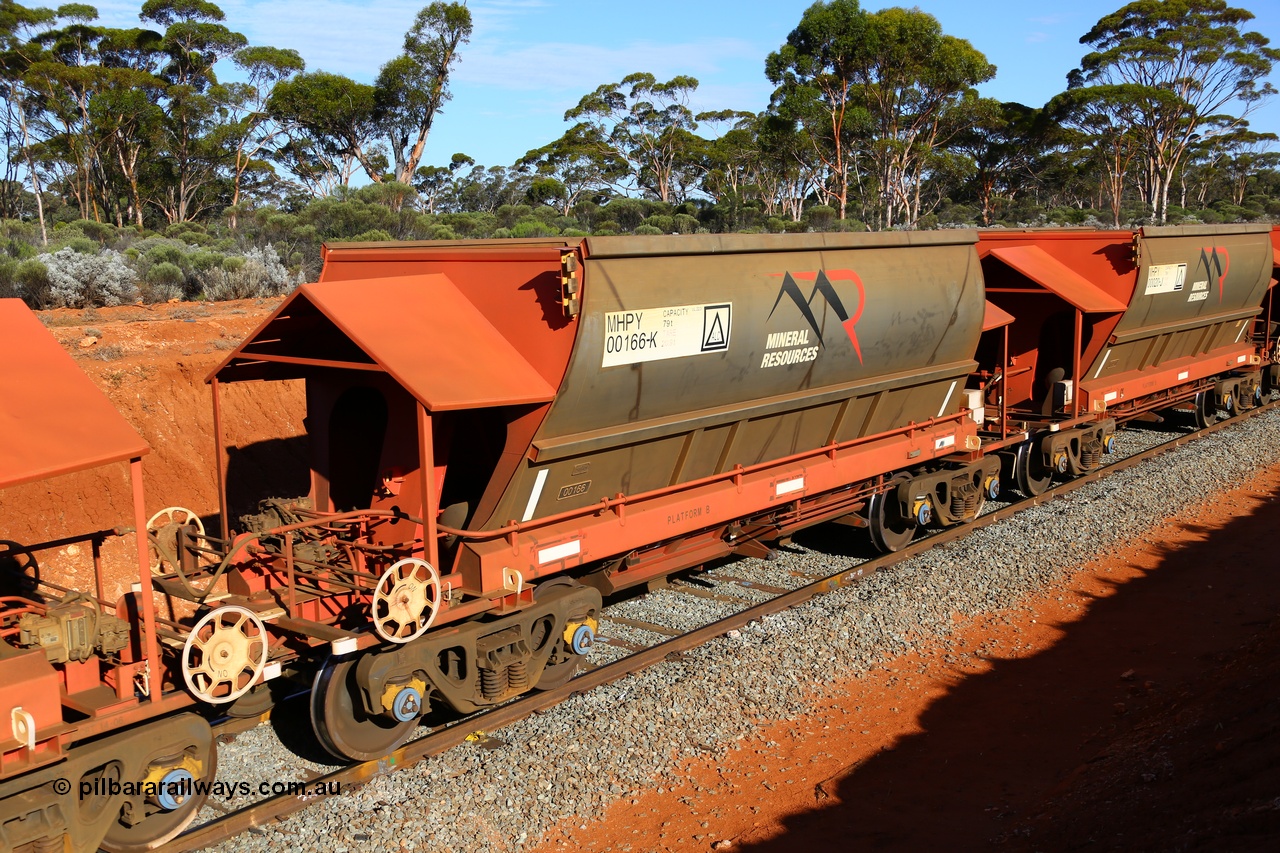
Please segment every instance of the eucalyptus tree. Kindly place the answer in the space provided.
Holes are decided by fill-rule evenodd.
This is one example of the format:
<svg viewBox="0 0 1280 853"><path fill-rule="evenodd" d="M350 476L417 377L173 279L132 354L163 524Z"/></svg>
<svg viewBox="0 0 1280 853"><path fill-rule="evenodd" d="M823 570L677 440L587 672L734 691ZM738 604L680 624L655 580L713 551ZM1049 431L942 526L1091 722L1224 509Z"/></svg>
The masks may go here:
<svg viewBox="0 0 1280 853"><path fill-rule="evenodd" d="M255 172L264 176L274 176L274 171L266 158L284 138L288 128L268 109L269 100L277 84L305 70L305 63L296 51L264 46L250 46L237 51L233 56L234 63L247 77L246 81L226 85L229 96L227 103L228 120L214 131L214 143L235 154L230 167L232 188L228 218L229 227L236 231L242 190L248 173Z"/></svg>
<svg viewBox="0 0 1280 853"><path fill-rule="evenodd" d="M771 111L784 121L800 128L826 173L822 182L825 199L837 208L841 219L846 218L854 169L855 132L865 126L869 119L865 105L857 96L859 65L857 61L866 29L866 14L856 0L832 0L816 3L805 11L798 25L788 36L786 43L765 59L765 75L777 88L771 99Z"/></svg>
<svg viewBox="0 0 1280 853"><path fill-rule="evenodd" d="M1108 85L1073 88L1057 96L1046 105L1046 113L1067 135L1068 144L1085 153L1097 166L1102 179L1100 188L1106 196L1115 227L1122 225L1122 209L1126 187L1136 183L1145 204L1150 184L1135 181L1132 174L1136 165L1140 165L1145 143L1137 130L1138 115L1131 92L1126 86Z"/></svg>
<svg viewBox="0 0 1280 853"><path fill-rule="evenodd" d="M420 206L428 213L435 213L437 204L449 191L459 171L466 166L473 166L476 161L463 153L454 153L448 167L426 166L420 167L415 171L413 186L417 193Z"/></svg>
<svg viewBox="0 0 1280 853"><path fill-rule="evenodd" d="M222 24L226 16L217 5L206 0L146 0L139 17L165 28L161 48L165 58L155 74L164 82L164 108L152 164L157 182L150 200L171 223L191 220L212 206L213 201L206 189L217 179L224 151L212 140L212 133L227 117L235 94L220 84L214 71L215 64L248 46L246 37Z"/></svg>
<svg viewBox="0 0 1280 853"><path fill-rule="evenodd" d="M1280 152L1272 150L1278 139L1276 134L1255 132L1244 130L1231 135L1222 141L1223 157L1222 170L1228 184L1231 201L1236 205L1243 205L1250 183L1263 172L1280 168Z"/></svg>
<svg viewBox="0 0 1280 853"><path fill-rule="evenodd" d="M592 124L578 123L552 142L526 153L516 164L517 168L535 175L531 188L542 203L555 201L562 215L569 216L574 206L582 201L604 196L621 189L622 183L631 172L629 164L600 134L600 129Z"/></svg>
<svg viewBox="0 0 1280 853"><path fill-rule="evenodd" d="M801 220L806 202L811 196L818 196L825 205L839 200L832 192L822 151L809 127L786 119L772 112L765 112L757 116L754 131L759 144L760 158L755 174L768 215L780 213L797 222Z"/></svg>
<svg viewBox="0 0 1280 853"><path fill-rule="evenodd" d="M91 105L93 122L111 166L127 189L128 208L122 211L116 204L116 224L121 226L126 218L141 228L144 224L145 206L143 177L162 131L165 115L161 104L167 83L155 73L163 55L163 38L159 33L141 28L104 29L98 47L101 83Z"/></svg>
<svg viewBox="0 0 1280 853"><path fill-rule="evenodd" d="M1027 177L1028 166L1043 147L1037 131L1041 123L1041 111L1015 102L1004 102L983 98L973 100L971 106L974 122L952 142L952 150L969 157L975 167L971 184L978 205L981 224L989 225L994 221L997 204L1002 200L1011 200Z"/></svg>
<svg viewBox="0 0 1280 853"><path fill-rule="evenodd" d="M105 36L105 29L95 25L97 9L83 4L67 4L53 12L49 22L58 25L45 27L33 35L26 47L30 61L23 77L29 94L30 122L39 141L36 145L37 156L56 174L68 193L76 199L82 219L100 218L100 189L103 183L100 139L95 138L90 104L104 82L103 70L98 62L97 45Z"/></svg>
<svg viewBox="0 0 1280 853"><path fill-rule="evenodd" d="M944 34L936 18L917 9L889 8L873 13L863 10L855 0L832 0L811 5L779 51L766 58L766 75L779 89L773 100L781 116L811 117L820 112L828 125L817 139L825 142L824 158L830 170L841 217L846 218L850 182L857 180L853 153L863 151L873 170L876 185L862 197L880 227L913 226L928 205L923 184L933 172L937 178L953 170L956 164L943 149L976 121L965 95L971 87L994 76L995 68L968 41Z"/></svg>
<svg viewBox="0 0 1280 853"><path fill-rule="evenodd" d="M404 38L403 53L382 66L375 84L375 120L388 141L394 167L394 181L411 185L436 116L451 96L448 86L451 70L459 59L458 48L469 41L472 30L471 13L464 3L434 2L420 10ZM370 174L373 181L381 180L381 176Z"/></svg>
<svg viewBox="0 0 1280 853"><path fill-rule="evenodd" d="M304 73L278 83L266 102L269 113L286 126L289 132L287 141L276 150L275 156L317 196L324 195L335 186L348 186L357 163L373 179L381 180L387 166L387 159L376 143L378 128L374 115L376 93L373 86L362 84L341 75L318 71Z"/></svg>
<svg viewBox="0 0 1280 853"><path fill-rule="evenodd" d="M35 35L52 26L56 19L54 12L44 8L32 9L7 0L0 1L0 97L4 98L6 123L5 132L7 165L20 160L25 166L36 204L42 244L48 243L43 202L43 190L39 167L34 155L31 128L31 113L36 96L27 75L32 65L38 58L41 48L32 42ZM9 190L17 183L9 179L4 182L4 216L15 214L16 203L11 203ZM18 157L13 156L12 147L15 137L20 153Z"/></svg>
<svg viewBox="0 0 1280 853"><path fill-rule="evenodd" d="M749 196L761 197L758 179L762 157L756 124L757 118L753 113L733 110L699 112L695 119L704 127L726 126L724 130L708 140L703 149L701 189L715 202L726 196L742 198Z"/></svg>
<svg viewBox="0 0 1280 853"><path fill-rule="evenodd" d="M613 157L627 163L635 186L664 202L671 202L680 192L680 172L686 165L694 144L693 131L697 129L697 121L688 104L699 83L691 76L678 76L660 83L653 74L640 72L628 75L621 82L602 85L582 98L576 106L565 113L565 121L578 120L585 127L576 127L570 132L598 147L599 157Z"/></svg>
<svg viewBox="0 0 1280 853"><path fill-rule="evenodd" d="M1108 93L1103 103L1114 125L1133 135L1141 146L1145 198L1153 221L1166 221L1170 189L1176 173L1192 146L1202 139L1244 127L1248 115L1276 90L1266 79L1280 52L1268 46L1270 41L1258 32L1241 32L1241 26L1254 18L1251 12L1228 6L1225 0L1137 0L1104 17L1079 41L1093 49L1067 77L1070 89L1098 89Z"/></svg>

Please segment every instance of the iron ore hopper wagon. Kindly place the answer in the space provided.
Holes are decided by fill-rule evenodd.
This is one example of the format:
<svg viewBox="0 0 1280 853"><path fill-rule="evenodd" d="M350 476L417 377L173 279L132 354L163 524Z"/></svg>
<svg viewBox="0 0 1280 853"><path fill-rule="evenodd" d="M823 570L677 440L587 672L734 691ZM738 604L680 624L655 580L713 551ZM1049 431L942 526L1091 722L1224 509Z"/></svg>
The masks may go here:
<svg viewBox="0 0 1280 853"><path fill-rule="evenodd" d="M121 603L96 600L98 639L63 651L70 629L22 630L21 620L60 614L45 592L4 599L0 684L16 709L0 767L0 849L68 842L73 849L146 849L173 835L193 816L216 764L208 720L264 710L281 675L310 683L312 724L322 745L343 759L379 758L406 740L431 706L470 712L571 678L595 639L602 596L730 555L762 555L800 529L827 521L866 531L879 551L900 550L922 529L967 522L1010 485L1028 496L1100 464L1119 423L1182 409L1201 422L1254 405L1277 382L1269 293L1275 252L1265 228L1240 227L1129 232L933 232L809 235L709 235L327 246L321 280L301 286L211 374L221 529L207 531L193 512L171 507L143 521L141 492L134 498L141 582ZM223 385L287 379L305 382L310 488L305 498L268 500L233 521L221 424ZM83 797L84 783L105 776L135 783L133 793ZM163 620L155 607L165 596L184 617ZM71 779L72 794L52 791L53 776Z"/></svg>

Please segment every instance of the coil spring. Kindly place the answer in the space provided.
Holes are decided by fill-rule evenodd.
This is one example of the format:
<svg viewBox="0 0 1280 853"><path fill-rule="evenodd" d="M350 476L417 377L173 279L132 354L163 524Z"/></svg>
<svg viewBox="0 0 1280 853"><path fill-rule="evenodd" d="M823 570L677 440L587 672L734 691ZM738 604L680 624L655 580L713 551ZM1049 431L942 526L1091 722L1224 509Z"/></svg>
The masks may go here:
<svg viewBox="0 0 1280 853"><path fill-rule="evenodd" d="M1100 448L1088 447L1082 449L1080 455L1080 463L1083 468L1088 469L1095 467L1100 464L1102 454Z"/></svg>
<svg viewBox="0 0 1280 853"><path fill-rule="evenodd" d="M30 850L34 853L60 853L63 849L63 842L61 838L44 837L31 843Z"/></svg>
<svg viewBox="0 0 1280 853"><path fill-rule="evenodd" d="M482 694L487 698L493 699L501 696L508 690L508 668L497 670L482 669L480 673Z"/></svg>
<svg viewBox="0 0 1280 853"><path fill-rule="evenodd" d="M980 493L967 489L963 492L953 492L950 504L950 510L953 518L967 518L977 513L980 499Z"/></svg>
<svg viewBox="0 0 1280 853"><path fill-rule="evenodd" d="M508 683L511 689L518 691L522 691L527 688L528 684L527 668L525 662L523 660L512 663L508 669Z"/></svg>

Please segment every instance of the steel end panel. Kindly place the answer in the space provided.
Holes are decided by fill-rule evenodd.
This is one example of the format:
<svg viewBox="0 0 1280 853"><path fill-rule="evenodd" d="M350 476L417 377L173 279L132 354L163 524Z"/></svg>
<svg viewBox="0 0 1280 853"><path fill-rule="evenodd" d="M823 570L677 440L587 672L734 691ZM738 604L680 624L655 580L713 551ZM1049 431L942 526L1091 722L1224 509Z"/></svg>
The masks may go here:
<svg viewBox="0 0 1280 853"><path fill-rule="evenodd" d="M0 389L0 488L142 456L150 450L146 443L20 299L0 299Z"/></svg>
<svg viewBox="0 0 1280 853"><path fill-rule="evenodd" d="M1126 310L1126 304L1052 257L1038 246L1020 246L993 249L990 254L1079 309L1087 313L1118 313Z"/></svg>
<svg viewBox="0 0 1280 853"><path fill-rule="evenodd" d="M431 411L547 402L555 397L555 390L446 276L440 274L363 280L359 282L327 282L302 285L276 313L275 319L303 313L306 306L314 309L355 348L345 353L350 366L377 365ZM301 334L287 335L268 322L260 333L241 344L228 361L251 363L257 360L286 364L321 360L310 349L318 330L314 326ZM317 366L338 367L332 362Z"/></svg>

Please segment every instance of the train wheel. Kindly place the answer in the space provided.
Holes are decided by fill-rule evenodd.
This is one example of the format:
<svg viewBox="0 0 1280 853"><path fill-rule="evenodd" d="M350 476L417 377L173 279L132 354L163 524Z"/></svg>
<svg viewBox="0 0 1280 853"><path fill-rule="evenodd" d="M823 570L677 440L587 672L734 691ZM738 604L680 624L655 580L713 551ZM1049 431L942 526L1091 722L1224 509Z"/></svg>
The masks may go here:
<svg viewBox="0 0 1280 853"><path fill-rule="evenodd" d="M1218 407L1212 391L1201 391L1196 394L1193 406L1193 421L1198 430L1214 424L1219 420L1218 413Z"/></svg>
<svg viewBox="0 0 1280 853"><path fill-rule="evenodd" d="M594 641L594 630L585 621L589 614L580 616L579 625L567 641L554 638L549 639L558 646L552 654L552 661L547 664L534 687L538 690L550 690L558 688L573 678L581 668L590 646ZM557 587L581 587L577 581L566 577L559 577L540 584L534 590L535 601ZM539 623L534 628L534 632L552 630L549 618L546 625ZM534 647L541 647L546 640L545 636L534 636Z"/></svg>
<svg viewBox="0 0 1280 853"><path fill-rule="evenodd" d="M0 595L28 598L35 598L39 593L40 572L38 563L33 553L20 543L8 540L0 540Z"/></svg>
<svg viewBox="0 0 1280 853"><path fill-rule="evenodd" d="M203 768L197 781L192 773L179 765L170 770L161 772L158 778L152 778L157 772L148 773L148 777L136 781L160 783L162 794L148 801L147 809L154 809L136 825L128 826L122 820L112 823L99 847L108 853L140 853L160 847L175 837L189 825L204 804L208 796L208 787L202 792L194 785L195 781L210 783L216 778L217 762L216 740L210 736L206 751L202 757Z"/></svg>
<svg viewBox="0 0 1280 853"><path fill-rule="evenodd" d="M403 721L389 714L367 715L358 693L359 689L355 679L358 656L342 659L330 658L316 675L311 694L310 707L313 729L320 743L334 756L345 760L366 761L385 756L406 741L418 725L421 697L417 701L416 712Z"/></svg>
<svg viewBox="0 0 1280 853"><path fill-rule="evenodd" d="M872 496L867 505L867 514L868 528L874 547L881 553L891 553L902 549L910 543L916 532L915 519L903 516L895 493L899 485L908 478L899 476L890 481L887 489Z"/></svg>
<svg viewBox="0 0 1280 853"><path fill-rule="evenodd" d="M249 718L261 716L271 710L275 704L275 697L272 691L270 682L263 682L252 686L250 690L230 704L226 709L228 716L239 718Z"/></svg>
<svg viewBox="0 0 1280 853"><path fill-rule="evenodd" d="M1026 442L1019 447L1014 462L1015 482L1020 492L1027 497L1034 497L1044 493L1051 483L1053 471L1043 463L1042 455L1032 442Z"/></svg>
<svg viewBox="0 0 1280 853"><path fill-rule="evenodd" d="M1228 418L1239 416L1245 410L1251 407L1251 398L1247 398L1237 386L1230 392L1228 403Z"/></svg>

